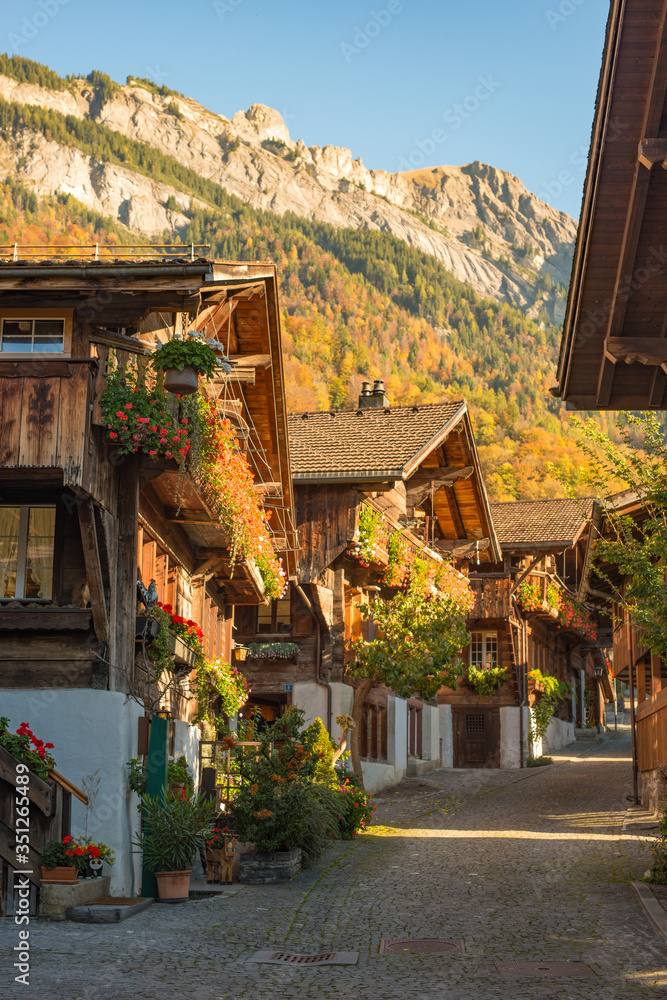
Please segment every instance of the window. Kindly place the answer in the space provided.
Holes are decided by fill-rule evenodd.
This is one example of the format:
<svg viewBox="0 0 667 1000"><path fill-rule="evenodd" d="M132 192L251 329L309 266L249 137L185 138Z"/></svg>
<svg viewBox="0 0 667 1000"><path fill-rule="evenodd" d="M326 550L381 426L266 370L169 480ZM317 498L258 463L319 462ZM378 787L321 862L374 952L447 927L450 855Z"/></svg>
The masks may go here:
<svg viewBox="0 0 667 1000"><path fill-rule="evenodd" d="M0 507L0 599L51 599L53 591L53 562L55 523L55 507L23 507Z"/></svg>
<svg viewBox="0 0 667 1000"><path fill-rule="evenodd" d="M63 353L65 348L65 319L37 318L3 318L0 339L0 352L5 353Z"/></svg>
<svg viewBox="0 0 667 1000"><path fill-rule="evenodd" d="M496 632L472 632L471 636L470 655L470 661L471 665L484 666L488 667L498 665L498 636Z"/></svg>
<svg viewBox="0 0 667 1000"><path fill-rule="evenodd" d="M288 594L285 598L273 602L269 605L262 605L258 606L257 625L257 634L291 634L291 602Z"/></svg>

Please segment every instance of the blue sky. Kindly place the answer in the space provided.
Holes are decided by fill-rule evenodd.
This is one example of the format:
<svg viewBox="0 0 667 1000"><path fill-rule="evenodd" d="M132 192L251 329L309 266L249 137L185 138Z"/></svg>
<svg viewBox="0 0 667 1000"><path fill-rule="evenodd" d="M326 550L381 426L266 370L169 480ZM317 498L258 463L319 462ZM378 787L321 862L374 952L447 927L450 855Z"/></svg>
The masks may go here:
<svg viewBox="0 0 667 1000"><path fill-rule="evenodd" d="M527 187L558 208L578 217L609 0L468 0L464 3L447 0L339 0L323 4L310 0L15 0L4 14L0 48L47 64L63 75L100 69L122 83L128 75L151 77L228 117L258 101L276 108L284 115L292 136L309 144L348 146L369 167L393 171L419 165L462 164L478 159L517 174Z"/></svg>

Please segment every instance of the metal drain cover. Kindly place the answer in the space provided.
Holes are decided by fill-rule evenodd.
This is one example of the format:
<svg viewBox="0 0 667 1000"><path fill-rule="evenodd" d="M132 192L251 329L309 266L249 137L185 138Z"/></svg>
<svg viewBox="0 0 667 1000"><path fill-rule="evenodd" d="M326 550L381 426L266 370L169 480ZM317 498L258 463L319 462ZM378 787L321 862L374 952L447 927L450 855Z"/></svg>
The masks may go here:
<svg viewBox="0 0 667 1000"><path fill-rule="evenodd" d="M312 954L305 954L271 950L265 950L257 952L249 958L249 962L276 964L285 964L303 967L310 967L335 964L350 965L357 963L359 955L357 951L342 951Z"/></svg>
<svg viewBox="0 0 667 1000"><path fill-rule="evenodd" d="M465 949L463 940L424 939L420 940L382 939L379 954L401 954L405 953L420 954L434 954L463 953Z"/></svg>
<svg viewBox="0 0 667 1000"><path fill-rule="evenodd" d="M596 974L589 966L582 962L552 961L495 961L499 974L507 976L517 976L555 978L563 977L576 978L596 978Z"/></svg>

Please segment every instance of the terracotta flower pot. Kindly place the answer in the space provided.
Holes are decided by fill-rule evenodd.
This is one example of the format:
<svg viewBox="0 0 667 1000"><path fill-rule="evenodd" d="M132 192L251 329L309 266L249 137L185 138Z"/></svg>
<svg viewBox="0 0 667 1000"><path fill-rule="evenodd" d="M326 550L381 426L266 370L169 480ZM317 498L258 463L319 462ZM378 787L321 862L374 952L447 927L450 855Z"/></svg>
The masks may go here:
<svg viewBox="0 0 667 1000"><path fill-rule="evenodd" d="M67 884L76 883L78 878L78 869L74 866L58 866L54 868L46 868L41 866L42 877L41 882L48 884Z"/></svg>
<svg viewBox="0 0 667 1000"><path fill-rule="evenodd" d="M165 369L164 387L166 391L176 394L183 395L191 394L197 391L199 386L199 378L197 370L191 366L187 365L181 370L175 368Z"/></svg>
<svg viewBox="0 0 667 1000"><path fill-rule="evenodd" d="M155 875L158 887L158 899L165 901L178 902L187 900L189 897L189 886L192 869L180 871L170 872L156 872Z"/></svg>

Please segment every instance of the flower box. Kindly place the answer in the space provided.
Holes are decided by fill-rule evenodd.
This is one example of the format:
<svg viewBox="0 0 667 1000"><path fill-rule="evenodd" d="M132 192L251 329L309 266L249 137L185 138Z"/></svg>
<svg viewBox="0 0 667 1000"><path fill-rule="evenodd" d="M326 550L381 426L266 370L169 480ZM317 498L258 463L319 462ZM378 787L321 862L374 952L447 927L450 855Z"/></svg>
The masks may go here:
<svg viewBox="0 0 667 1000"><path fill-rule="evenodd" d="M41 869L42 876L41 880L43 884L69 884L76 883L78 878L78 870L76 866L57 866L53 868L46 868L42 866Z"/></svg>
<svg viewBox="0 0 667 1000"><path fill-rule="evenodd" d="M172 636L170 640L170 646L171 650L174 655L174 661L176 665L189 667L193 670L196 665L197 655L195 651L188 646L177 636Z"/></svg>
<svg viewBox="0 0 667 1000"><path fill-rule="evenodd" d="M240 866L239 881L248 884L265 884L288 881L294 878L301 870L301 849L280 852L240 854Z"/></svg>

